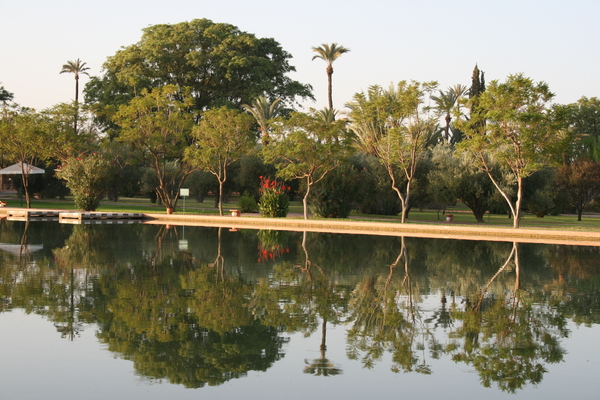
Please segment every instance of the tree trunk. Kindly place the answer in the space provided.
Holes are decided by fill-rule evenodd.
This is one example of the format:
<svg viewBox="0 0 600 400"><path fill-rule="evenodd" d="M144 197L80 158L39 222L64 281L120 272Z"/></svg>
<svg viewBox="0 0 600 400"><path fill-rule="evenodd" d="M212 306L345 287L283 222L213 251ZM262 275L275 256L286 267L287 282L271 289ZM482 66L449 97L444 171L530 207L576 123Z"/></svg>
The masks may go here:
<svg viewBox="0 0 600 400"><path fill-rule="evenodd" d="M444 137L444 141L447 142L449 142L449 130L451 119L452 119L449 113L447 113L445 119L446 124L445 127L444 131L445 131Z"/></svg>
<svg viewBox="0 0 600 400"><path fill-rule="evenodd" d="M223 164L220 164L218 174L215 174L219 183L219 212L220 216L223 216L223 188L224 184L227 179L227 164L221 165Z"/></svg>
<svg viewBox="0 0 600 400"><path fill-rule="evenodd" d="M218 201L219 215L222 216L223 216L223 182L221 181L219 181L219 203Z"/></svg>
<svg viewBox="0 0 600 400"><path fill-rule="evenodd" d="M78 115L78 91L79 93L78 84L78 78L76 75L75 79L76 83L75 94L75 108L74 127L74 131L75 135L77 135Z"/></svg>
<svg viewBox="0 0 600 400"><path fill-rule="evenodd" d="M303 209L304 219L307 220L308 218L308 197L310 192L311 186L311 185L308 178L307 179L307 186L306 193L303 199Z"/></svg>
<svg viewBox="0 0 600 400"><path fill-rule="evenodd" d="M519 228L520 222L520 213L523 194L523 178L519 177L517 181L518 183L517 196L517 200L515 206L513 210L513 228Z"/></svg>
<svg viewBox="0 0 600 400"><path fill-rule="evenodd" d="M327 71L328 83L328 103L329 109L333 111L332 92L332 81L333 69L331 65L329 65L326 70Z"/></svg>
<svg viewBox="0 0 600 400"><path fill-rule="evenodd" d="M519 228L520 218L520 209L522 197L523 183L523 178L519 177L517 178L518 186L517 201L516 205L513 205L512 202L505 191L503 191L498 182L494 178L488 166L484 160L482 156L481 157L482 161L485 166L485 170L488 176L491 180L494 185L499 192L506 201L513 215L513 228Z"/></svg>

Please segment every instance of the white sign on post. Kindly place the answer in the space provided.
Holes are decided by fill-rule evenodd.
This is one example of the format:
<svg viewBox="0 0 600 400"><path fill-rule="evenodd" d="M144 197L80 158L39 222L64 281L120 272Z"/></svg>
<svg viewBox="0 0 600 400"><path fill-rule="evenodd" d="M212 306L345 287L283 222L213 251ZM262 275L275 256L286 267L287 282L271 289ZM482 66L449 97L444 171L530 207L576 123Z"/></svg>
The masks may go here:
<svg viewBox="0 0 600 400"><path fill-rule="evenodd" d="M180 188L180 196L183 197L184 201L183 212L185 215L185 201L186 197L189 197L189 188Z"/></svg>

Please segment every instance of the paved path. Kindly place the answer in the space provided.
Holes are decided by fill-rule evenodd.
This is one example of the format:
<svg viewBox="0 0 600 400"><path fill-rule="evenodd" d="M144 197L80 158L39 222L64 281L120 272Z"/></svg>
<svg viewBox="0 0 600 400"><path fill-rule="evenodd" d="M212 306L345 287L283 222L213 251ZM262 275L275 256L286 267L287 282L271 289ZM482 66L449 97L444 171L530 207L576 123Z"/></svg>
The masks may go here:
<svg viewBox="0 0 600 400"><path fill-rule="evenodd" d="M299 218L261 218L256 215L237 217L212 215L154 214L145 214L148 223L175 225L210 226L224 226L234 229L244 228L257 229L277 229L337 233L419 237L460 239L469 240L485 240L517 242L600 246L600 232L573 231L521 228L517 229L506 227L487 227L441 223L437 224L425 223L407 223L403 224L396 221L380 222L376 221L322 220L306 220Z"/></svg>
<svg viewBox="0 0 600 400"><path fill-rule="evenodd" d="M259 214L245 214L241 217L221 216L213 214L208 215L186 214L179 213L170 215L151 213L144 213L146 223L173 225L222 226L233 228L266 229L283 229L287 230L376 235L463 239L474 240L514 241L536 243L547 243L600 246L600 232L582 231L570 231L528 228L493 227L440 222L436 223L413 221L403 224L395 220L370 218L368 222L359 216L353 217L348 220L304 220L302 213L290 213L287 218L260 218ZM9 208L0 208L0 214L6 213ZM186 209L199 209L211 207L186 207ZM130 203L113 203L119 205L124 205ZM0 192L0 197L6 192Z"/></svg>

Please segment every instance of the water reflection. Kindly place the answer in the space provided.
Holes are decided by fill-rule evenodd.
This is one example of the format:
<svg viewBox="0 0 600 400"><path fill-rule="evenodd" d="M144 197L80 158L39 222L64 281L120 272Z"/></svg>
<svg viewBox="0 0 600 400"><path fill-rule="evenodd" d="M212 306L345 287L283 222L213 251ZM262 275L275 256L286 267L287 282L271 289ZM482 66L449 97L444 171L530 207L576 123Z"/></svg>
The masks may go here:
<svg viewBox="0 0 600 400"><path fill-rule="evenodd" d="M351 307L354 312L352 318L354 323L348 334L347 352L350 359L360 360L366 368L372 368L376 362L380 360L385 352L390 352L392 356L391 370L395 372L413 372L431 374L431 369L426 361L424 351L418 353L418 348L424 349L424 343L432 335L424 324L422 315L417 306L418 299L415 299L415 283L412 278L409 266L409 253L406 243L406 239L401 237L397 258L390 264L387 276L367 276L359 283L353 293Z"/></svg>
<svg viewBox="0 0 600 400"><path fill-rule="evenodd" d="M562 362L565 352L560 345L560 340L568 335L565 318L543 303L536 303L536 297L521 288L521 273L518 243L514 243L506 261L482 289L474 304L467 304L464 310L454 310L453 319L463 322L461 326L453 332L447 349L455 362L463 362L474 367L479 374L481 383L488 388L494 382L501 390L513 393L527 384L539 384L542 380L548 363ZM502 295L489 293L490 286L510 265L514 268L514 286L512 290Z"/></svg>
<svg viewBox="0 0 600 400"><path fill-rule="evenodd" d="M189 228L139 225L121 226L63 226L47 223L14 223L3 221L0 226L0 242L11 244L44 243L40 252L0 253L0 311L19 308L45 316L65 339L76 340L90 323L97 326L96 336L111 352L132 362L139 375L196 388L246 376L249 371L268 371L283 355L291 334L319 335L318 357L308 358L297 369L308 375L338 377L351 362L369 369L382 365L396 373L436 374L435 360L446 358L475 369L482 385L513 393L529 385L541 384L550 364L563 362L565 351L560 342L568 336L568 321L590 326L600 320L600 273L597 268L598 248L567 246L433 240L409 238L332 235L318 233ZM348 328L345 347L348 360L328 358L327 328L342 324ZM188 246L180 246L183 237Z"/></svg>

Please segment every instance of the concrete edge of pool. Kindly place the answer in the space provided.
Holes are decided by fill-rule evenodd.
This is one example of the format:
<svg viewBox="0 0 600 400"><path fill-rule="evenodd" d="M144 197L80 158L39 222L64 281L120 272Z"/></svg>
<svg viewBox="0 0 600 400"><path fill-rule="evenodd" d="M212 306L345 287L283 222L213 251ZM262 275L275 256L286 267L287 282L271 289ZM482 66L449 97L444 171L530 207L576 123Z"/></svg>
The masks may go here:
<svg viewBox="0 0 600 400"><path fill-rule="evenodd" d="M284 230L352 234L361 234L391 236L400 236L471 240L482 240L533 243L594 246L600 246L600 232L590 231L567 231L529 228L493 227L478 226L449 223L432 224L411 222L403 224L391 221L387 222L342 220L303 220L301 216L284 218L262 218L255 214L238 217L211 215L183 214L164 214L142 213L143 223L150 224L197 226L226 227L230 229L277 229ZM84 213L80 211L43 209L30 209L39 212ZM11 211L25 209L19 208L1 207L0 212L0 217L7 217Z"/></svg>
<svg viewBox="0 0 600 400"><path fill-rule="evenodd" d="M401 236L474 240L487 240L498 241L573 245L600 246L600 232L586 231L568 231L521 228L515 229L510 227L502 228L471 226L466 226L449 223L433 224L365 221L309 220L290 218L274 218L246 217L185 215L179 214L144 214L144 223L151 223L173 225L200 226L223 226L233 229L276 229L298 231L395 236Z"/></svg>

